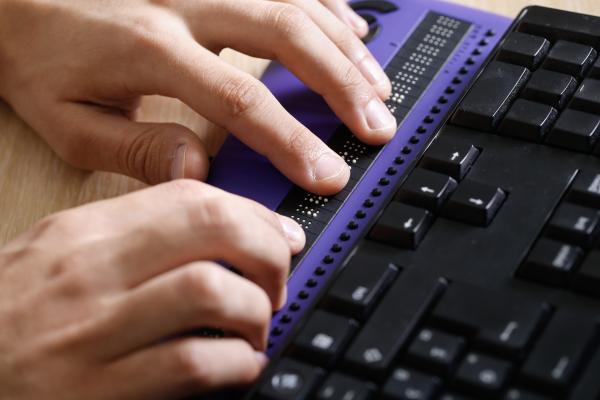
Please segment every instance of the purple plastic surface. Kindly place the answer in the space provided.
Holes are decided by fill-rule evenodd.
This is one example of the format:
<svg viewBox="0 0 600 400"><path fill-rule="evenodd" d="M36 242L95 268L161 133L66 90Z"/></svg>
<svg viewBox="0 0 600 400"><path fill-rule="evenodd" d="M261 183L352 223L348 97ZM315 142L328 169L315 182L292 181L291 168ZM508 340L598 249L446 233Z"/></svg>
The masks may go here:
<svg viewBox="0 0 600 400"><path fill-rule="evenodd" d="M472 27L447 63L400 126L396 136L383 150L323 233L292 274L288 283L288 304L274 317L272 326L277 328L279 334L271 337L272 347L268 350L271 356L279 351L288 333L309 306L327 280L340 265L363 234L367 223L381 207L387 193L407 170L411 163L423 150L429 137L437 131L436 126L445 116L498 42L510 23L509 19L485 12L446 2L422 0L391 0L399 6L399 11L384 15L373 11L383 26L381 34L368 46L381 65L385 66L429 10L470 22ZM212 164L209 183L229 191L255 200L274 210L278 207L293 185L265 159L231 136L227 140ZM326 142L340 123L320 97L310 91L290 73L277 63L272 63L262 80L291 114ZM479 48L482 53L469 68L468 73L462 76L464 83L455 86L457 93L447 96L450 101L444 105L439 105L442 110L419 145L409 145L414 150L403 158L407 159L403 166L393 165L399 171L387 187L378 186L378 181L407 144L408 140L457 73L475 48ZM343 251L334 255L334 263L322 266L321 261L325 255L329 255L331 246L336 243L341 232L347 231L346 225L351 221L362 202L369 197L376 203L373 208L363 210L368 214L351 233L353 238L343 244ZM305 284L309 278L318 279L319 283L316 287L308 288ZM319 278L313 274L318 265L326 269L326 273ZM291 322L283 323L278 318L283 312L291 316ZM376 186L384 193L375 199L370 194ZM292 311L288 308L293 301L301 305L300 311ZM308 292L308 298L303 300L298 297L300 291ZM488 30L494 31L496 35L489 37L485 36ZM484 38L490 43L481 47L480 42Z"/></svg>

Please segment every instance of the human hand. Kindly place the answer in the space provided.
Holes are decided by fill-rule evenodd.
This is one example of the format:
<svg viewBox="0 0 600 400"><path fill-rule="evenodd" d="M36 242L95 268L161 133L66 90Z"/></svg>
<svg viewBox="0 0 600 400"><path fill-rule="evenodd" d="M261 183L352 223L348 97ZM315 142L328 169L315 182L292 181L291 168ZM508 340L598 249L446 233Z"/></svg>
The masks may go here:
<svg viewBox="0 0 600 400"><path fill-rule="evenodd" d="M291 254L300 250L304 244L303 232L293 221L278 215L251 201L224 192L197 181L179 180L119 198L85 206L48 217L22 236L0 250L0 400L39 400L173 399L234 385L248 384L258 376L267 360L263 354L272 311L283 305ZM201 338L188 333L206 326L221 328L231 334L222 339ZM241 277L216 264L214 260L224 260L243 273Z"/></svg>
<svg viewBox="0 0 600 400"><path fill-rule="evenodd" d="M120 172L152 184L184 177L199 179L206 177L208 166L207 155L200 140L187 128L174 124L137 123L133 120L141 95L157 94L180 99L198 113L228 130L268 159L291 180L310 191L321 194L331 194L342 189L349 177L349 169L342 159L282 108L265 86L253 77L223 62L217 55L224 48L229 47L254 56L279 60L316 92L320 93L338 116L360 139L371 144L383 144L395 134L396 123L382 101L390 95L391 87L388 78L355 33L330 11L334 12L354 27L356 33L364 34L367 28L342 0L198 0L0 0L0 94L50 145L65 160L78 167Z"/></svg>

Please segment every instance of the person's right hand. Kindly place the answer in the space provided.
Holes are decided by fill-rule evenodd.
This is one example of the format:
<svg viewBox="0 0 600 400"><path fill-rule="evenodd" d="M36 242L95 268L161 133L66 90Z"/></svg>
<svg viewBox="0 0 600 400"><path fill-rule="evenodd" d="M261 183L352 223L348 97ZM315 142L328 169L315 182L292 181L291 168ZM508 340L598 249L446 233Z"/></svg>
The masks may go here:
<svg viewBox="0 0 600 400"><path fill-rule="evenodd" d="M304 235L299 225L255 203L194 181L179 180L115 199L92 204L48 217L22 236L0 250L0 400L40 400L173 399L230 386L247 384L256 379L267 361L264 352L272 310L281 307L286 297L285 289L291 254L300 250L304 244ZM202 327L218 327L229 333L225 338L217 339L195 336L189 332ZM216 260L224 260L243 273L242 277L216 264Z"/></svg>
<svg viewBox="0 0 600 400"><path fill-rule="evenodd" d="M382 144L390 140L396 130L396 122L382 100L391 95L390 81L354 31L341 21L361 21L341 0L0 0L0 94L50 145L60 156L75 166L123 173L152 184L183 177L201 179L207 175L208 163L203 144L190 130L180 125L133 122L133 116L142 95L157 94L180 99L201 115L230 131L255 150L264 155L286 176L305 189L320 194L332 194L342 189L349 179L349 169L342 158L288 113L260 81L222 61L217 55L223 48L233 48L249 55L279 60L314 91L322 95L331 108L359 139L371 144ZM355 26L356 31L367 30L364 22Z"/></svg>

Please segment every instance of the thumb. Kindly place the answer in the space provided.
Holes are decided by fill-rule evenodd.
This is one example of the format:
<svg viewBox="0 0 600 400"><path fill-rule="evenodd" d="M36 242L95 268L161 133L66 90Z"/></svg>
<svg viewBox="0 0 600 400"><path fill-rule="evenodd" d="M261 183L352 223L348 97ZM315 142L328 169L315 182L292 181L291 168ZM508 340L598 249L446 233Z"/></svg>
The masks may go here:
<svg viewBox="0 0 600 400"><path fill-rule="evenodd" d="M207 176L209 164L207 153L201 140L190 130L182 125L169 123L149 123L135 122L120 114L101 112L87 105L71 104L68 109L60 113L65 117L61 135L50 138L49 143L63 160L77 167L89 170L102 170L124 174L150 184L155 184L181 178L204 180Z"/></svg>

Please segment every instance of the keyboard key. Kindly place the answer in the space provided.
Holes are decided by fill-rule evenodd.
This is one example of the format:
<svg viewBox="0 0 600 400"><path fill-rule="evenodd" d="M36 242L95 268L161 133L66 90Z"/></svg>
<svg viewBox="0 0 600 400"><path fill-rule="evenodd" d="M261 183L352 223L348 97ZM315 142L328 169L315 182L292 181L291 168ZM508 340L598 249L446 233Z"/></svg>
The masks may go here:
<svg viewBox="0 0 600 400"><path fill-rule="evenodd" d="M408 205L393 201L385 210L373 228L369 237L373 240L403 248L416 249L434 221L434 216L429 211Z"/></svg>
<svg viewBox="0 0 600 400"><path fill-rule="evenodd" d="M313 391L321 378L323 374L323 370L287 358L279 360L273 367L270 367L258 390L259 399L263 400L294 400L309 399L309 396Z"/></svg>
<svg viewBox="0 0 600 400"><path fill-rule="evenodd" d="M462 355L463 350L465 346L465 342L463 338L427 328L423 328L418 334L408 349L407 360L419 367L437 374L446 375L450 373Z"/></svg>
<svg viewBox="0 0 600 400"><path fill-rule="evenodd" d="M294 355L318 365L325 366L329 365L344 349L358 325L356 322L350 319L326 312L321 310L316 310L310 317L295 340L292 347Z"/></svg>
<svg viewBox="0 0 600 400"><path fill-rule="evenodd" d="M569 400L592 399L600 399L600 379L598 379L598 371L600 371L600 349L597 349L591 359L586 366L584 371L581 372L574 389L569 397Z"/></svg>
<svg viewBox="0 0 600 400"><path fill-rule="evenodd" d="M590 78L596 79L600 79L600 56L596 61L590 73Z"/></svg>
<svg viewBox="0 0 600 400"><path fill-rule="evenodd" d="M539 282L552 285L563 286L567 285L575 269L578 265L583 255L583 251L578 247L548 239L540 239L530 253L525 262L520 268L518 272L519 276Z"/></svg>
<svg viewBox="0 0 600 400"><path fill-rule="evenodd" d="M361 319L371 310L398 273L398 267L383 260L376 260L366 256L358 252L348 263L333 284L325 297L324 306L330 310L357 319Z"/></svg>
<svg viewBox="0 0 600 400"><path fill-rule="evenodd" d="M562 114L549 134L547 140L548 143L561 147L577 151L586 152L591 152L600 134L600 116L595 115L573 110L567 109Z"/></svg>
<svg viewBox="0 0 600 400"><path fill-rule="evenodd" d="M590 246L597 236L600 226L600 212L596 210L576 205L566 203L559 207L548 224L547 232L549 236L561 241L584 247Z"/></svg>
<svg viewBox="0 0 600 400"><path fill-rule="evenodd" d="M398 352L406 343L416 326L420 322L431 305L437 298L445 286L445 281L437 281L426 285L416 284L414 280L402 276L394 283L380 304L371 315L368 322L362 329L351 345L344 358L344 363L362 376L379 376L390 367Z"/></svg>
<svg viewBox="0 0 600 400"><path fill-rule="evenodd" d="M535 385L541 390L554 394L554 391L564 391L577 375L578 370L589 351L592 344L599 334L596 323L591 315L577 314L568 310L558 310L554 315L524 364L521 372L524 379Z"/></svg>
<svg viewBox="0 0 600 400"><path fill-rule="evenodd" d="M595 114L600 114L600 80L590 79L585 79L574 96L570 107L578 110Z"/></svg>
<svg viewBox="0 0 600 400"><path fill-rule="evenodd" d="M535 69L542 61L550 49L550 42L546 39L542 37L516 32L512 32L506 39L504 44L500 50L498 60L527 67L529 69Z"/></svg>
<svg viewBox="0 0 600 400"><path fill-rule="evenodd" d="M392 2L384 0L364 0L360 1L352 2L351 6L355 11L368 10L373 10L377 11L381 13L390 13L394 11L398 10L398 7Z"/></svg>
<svg viewBox="0 0 600 400"><path fill-rule="evenodd" d="M443 393L439 398L439 400L473 400L473 399L464 395L457 394L453 393Z"/></svg>
<svg viewBox="0 0 600 400"><path fill-rule="evenodd" d="M494 131L508 110L511 103L528 80L530 73L527 68L493 60L487 67L459 106L451 122L465 127L489 131Z"/></svg>
<svg viewBox="0 0 600 400"><path fill-rule="evenodd" d="M500 126L500 132L508 136L535 142L541 142L558 116L558 111L551 106L523 99L519 99L513 104L506 117Z"/></svg>
<svg viewBox="0 0 600 400"><path fill-rule="evenodd" d="M517 28L518 31L528 33L545 37L554 42L561 39L584 43L591 45L597 45L600 34L600 20L585 15L560 10L533 6L527 9L527 12Z"/></svg>
<svg viewBox="0 0 600 400"><path fill-rule="evenodd" d="M593 64L597 54L593 47L563 40L559 40L550 51L544 63L543 68L561 72L578 77L582 77Z"/></svg>
<svg viewBox="0 0 600 400"><path fill-rule="evenodd" d="M317 400L367 400L371 399L375 389L374 385L359 380L339 373L333 373L325 382L318 392L317 396Z"/></svg>
<svg viewBox="0 0 600 400"><path fill-rule="evenodd" d="M448 175L458 181L463 179L475 162L481 152L473 145L462 144L440 138L434 142L429 150L425 154L422 161L422 167L434 171Z"/></svg>
<svg viewBox="0 0 600 400"><path fill-rule="evenodd" d="M503 389L507 382L511 371L511 365L507 362L496 359L476 353L469 353L465 358L458 370L455 378L458 385L462 386L479 394L492 393L496 393Z"/></svg>
<svg viewBox="0 0 600 400"><path fill-rule="evenodd" d="M576 79L569 75L543 69L534 72L530 80L523 91L523 97L534 101L547 104L557 109L562 109L567 103L577 88L578 84Z"/></svg>
<svg viewBox="0 0 600 400"><path fill-rule="evenodd" d="M507 292L497 292L467 284L453 282L432 311L431 318L438 324L465 335L474 339L476 346L488 352L494 352L506 357L518 358L522 356L538 330L547 318L548 306L542 303L534 302Z"/></svg>
<svg viewBox="0 0 600 400"><path fill-rule="evenodd" d="M450 198L442 214L446 217L471 224L481 226L488 226L492 221L506 198L506 193L502 190L496 187L474 181L466 180L461 183L456 191Z"/></svg>
<svg viewBox="0 0 600 400"><path fill-rule="evenodd" d="M594 249L586 258L581 267L578 271L573 281L572 286L577 291L594 296L600 297L600 251Z"/></svg>
<svg viewBox="0 0 600 400"><path fill-rule="evenodd" d="M439 378L420 373L415 371L404 368L398 368L393 371L392 375L385 384L382 391L382 398L388 400L424 400L433 399L441 383Z"/></svg>
<svg viewBox="0 0 600 400"><path fill-rule="evenodd" d="M540 394L535 393L528 391L516 388L512 388L507 391L505 396L502 398L505 400L550 400L550 399Z"/></svg>
<svg viewBox="0 0 600 400"><path fill-rule="evenodd" d="M600 209L600 174L589 170L580 172L577 177L568 194L567 198L571 201L590 207Z"/></svg>
<svg viewBox="0 0 600 400"><path fill-rule="evenodd" d="M400 189L395 198L399 201L419 207L425 208L434 213L440 210L441 206L450 195L457 188L457 182L451 177L423 169L416 168Z"/></svg>

